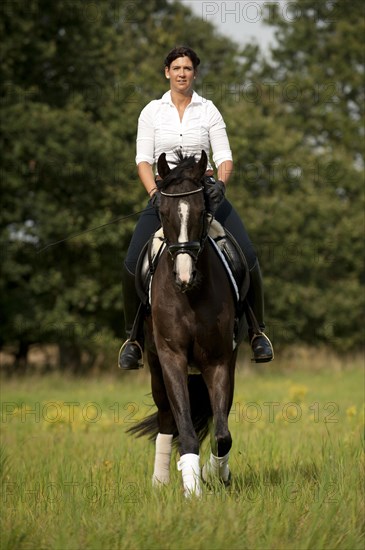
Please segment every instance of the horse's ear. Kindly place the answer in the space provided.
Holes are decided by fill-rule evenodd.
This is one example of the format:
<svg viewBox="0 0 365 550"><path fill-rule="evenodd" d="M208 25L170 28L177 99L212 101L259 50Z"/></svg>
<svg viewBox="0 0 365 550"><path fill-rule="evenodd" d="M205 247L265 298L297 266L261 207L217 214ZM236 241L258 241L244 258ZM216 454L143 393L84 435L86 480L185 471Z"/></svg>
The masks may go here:
<svg viewBox="0 0 365 550"><path fill-rule="evenodd" d="M202 152L200 160L198 162L199 173L199 177L201 177L205 174L208 160L206 152L203 149Z"/></svg>
<svg viewBox="0 0 365 550"><path fill-rule="evenodd" d="M159 176L163 179L168 175L171 170L166 160L166 153L163 153L159 156L157 164L158 172Z"/></svg>

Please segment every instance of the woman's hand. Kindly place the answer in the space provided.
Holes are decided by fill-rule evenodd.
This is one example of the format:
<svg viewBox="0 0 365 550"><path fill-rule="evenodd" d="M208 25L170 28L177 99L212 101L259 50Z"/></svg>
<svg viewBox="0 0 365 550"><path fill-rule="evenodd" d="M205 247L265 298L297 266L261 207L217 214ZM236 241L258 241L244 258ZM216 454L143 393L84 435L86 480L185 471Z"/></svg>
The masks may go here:
<svg viewBox="0 0 365 550"><path fill-rule="evenodd" d="M209 177L205 179L205 192L207 209L214 215L214 214L223 200L225 195L226 185L220 180L214 180L214 178Z"/></svg>
<svg viewBox="0 0 365 550"><path fill-rule="evenodd" d="M158 214L161 202L161 194L157 189L152 195L150 199L150 203L152 207L154 207Z"/></svg>

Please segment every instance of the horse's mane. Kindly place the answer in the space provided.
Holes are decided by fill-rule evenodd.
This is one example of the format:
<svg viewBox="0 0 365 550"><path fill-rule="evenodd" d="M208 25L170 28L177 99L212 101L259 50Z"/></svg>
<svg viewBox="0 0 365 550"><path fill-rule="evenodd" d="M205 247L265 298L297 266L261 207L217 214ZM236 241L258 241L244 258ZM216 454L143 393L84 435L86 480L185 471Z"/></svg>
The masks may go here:
<svg viewBox="0 0 365 550"><path fill-rule="evenodd" d="M161 184L160 188L164 190L169 186L182 180L187 177L186 172L194 167L196 163L195 156L193 155L188 156L183 154L180 150L175 151L175 159L177 159L172 162L176 165L163 180Z"/></svg>

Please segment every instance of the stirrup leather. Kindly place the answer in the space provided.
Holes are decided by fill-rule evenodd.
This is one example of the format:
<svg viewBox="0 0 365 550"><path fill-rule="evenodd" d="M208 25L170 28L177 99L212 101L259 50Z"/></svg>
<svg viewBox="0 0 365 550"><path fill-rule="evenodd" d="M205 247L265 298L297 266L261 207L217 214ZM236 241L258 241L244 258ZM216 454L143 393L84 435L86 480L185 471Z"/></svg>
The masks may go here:
<svg viewBox="0 0 365 550"><path fill-rule="evenodd" d="M125 348L128 344L132 344L137 346L139 349L141 353L141 358L138 362L138 363L142 368L144 366L143 357L143 350L141 346L137 340L135 340L127 339L122 345L119 351L118 358L118 367L120 364L120 359L123 352Z"/></svg>

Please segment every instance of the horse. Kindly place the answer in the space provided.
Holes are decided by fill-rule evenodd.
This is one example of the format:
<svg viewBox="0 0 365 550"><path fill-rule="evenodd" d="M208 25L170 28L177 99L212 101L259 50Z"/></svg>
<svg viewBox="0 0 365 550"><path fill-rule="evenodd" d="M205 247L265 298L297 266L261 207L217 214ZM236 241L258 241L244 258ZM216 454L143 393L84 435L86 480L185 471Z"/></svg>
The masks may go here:
<svg viewBox="0 0 365 550"><path fill-rule="evenodd" d="M180 455L178 467L182 474L183 488L185 497L202 496L202 483L216 478L228 485L230 481L229 454L232 444L232 438L228 426L228 418L232 403L234 390L234 376L238 347L233 343L235 315L235 299L227 272L208 235L212 215L207 211L203 180L207 167L207 155L203 150L200 160L196 162L194 157L180 157L175 167L170 169L164 152L158 159L157 167L161 180L157 183L160 194L159 212L165 247L159 258L151 283L150 294L150 311L145 320L145 346L151 377L152 396L158 411L128 430L136 435L146 435L155 440L155 458L152 482L154 486L168 484L170 479L170 463L172 443L177 442ZM210 431L211 454L209 459L200 470L199 447Z"/></svg>

